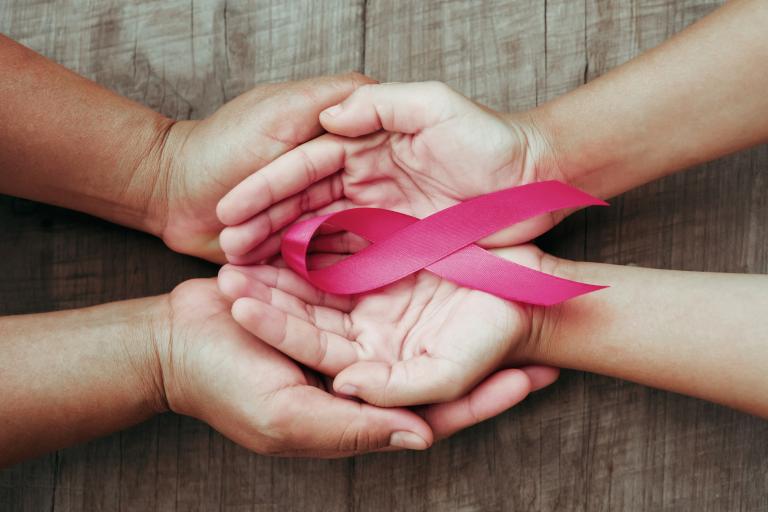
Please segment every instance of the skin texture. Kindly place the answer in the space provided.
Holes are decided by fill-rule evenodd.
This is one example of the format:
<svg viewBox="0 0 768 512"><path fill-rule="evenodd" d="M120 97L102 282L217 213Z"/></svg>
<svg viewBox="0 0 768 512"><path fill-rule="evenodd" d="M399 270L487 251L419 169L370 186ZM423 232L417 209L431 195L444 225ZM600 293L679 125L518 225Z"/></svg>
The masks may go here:
<svg viewBox="0 0 768 512"><path fill-rule="evenodd" d="M768 419L768 316L768 276L673 271L590 263L577 263L560 260L555 271L563 277L598 282L610 285L608 289L583 296L546 310L530 356L533 361L613 376L723 404Z"/></svg>
<svg viewBox="0 0 768 512"><path fill-rule="evenodd" d="M243 181L222 199L218 206L219 217L228 227L221 234L221 245L231 263L246 264L261 261L275 254L279 246L280 230L305 214L368 206L382 207L421 217L475 196L503 188L539 180L563 178L556 169L542 164L546 144L532 125L523 123L507 124L501 116L480 107L443 84L431 82L416 84L390 84L363 86L338 106L324 112L320 118L323 127L330 132L284 155ZM554 218L549 215L530 220L485 240L485 245L508 245L527 240L553 226Z"/></svg>
<svg viewBox="0 0 768 512"><path fill-rule="evenodd" d="M209 279L184 282L169 295L115 303L78 310L0 318L0 466L124 428L167 410L198 417L253 451L270 454L335 457L378 450L423 449L443 437L499 413L556 379L558 370L534 366L500 372L478 384L471 393L448 403L409 410L379 408L334 395L321 377L297 364L237 325L230 313L232 301ZM322 133L318 113L349 95L356 87L371 80L354 73L299 82L261 86L231 101L207 120L175 122L116 95L0 35L0 65L9 72L0 74L0 121L4 127L0 143L0 191L76 209L158 235L174 250L221 261L217 238L221 225L215 214L215 203L235 184L287 150Z"/></svg>
<svg viewBox="0 0 768 512"><path fill-rule="evenodd" d="M324 77L285 84L271 84L259 86L231 101L205 120L178 122L170 129L164 150L158 162L147 162L149 176L160 170L161 176L155 189L151 216L162 220L162 239L174 250L220 262L224 260L217 240L223 226L215 215L216 204L232 187L288 150L323 133L318 121L319 113L326 107L346 97L360 85L372 81L356 72L345 75Z"/></svg>
<svg viewBox="0 0 768 512"><path fill-rule="evenodd" d="M574 184L597 196L606 198L680 169L768 140L768 75L764 64L768 61L768 3L756 0L732 2L651 52L562 97L524 115L496 114L435 83L367 85L321 114L320 121L329 133L288 153L237 185L218 205L218 216L226 226L220 242L230 262L242 265L260 261L277 251L276 235L283 226L305 215L354 206L383 207L422 217L469 197L526 182L554 178ZM285 352L335 377L334 386L376 403L403 404L445 399L517 355L521 345L528 347L524 359L600 372L717 401L758 414L766 414L765 389L765 279L754 276L726 276L594 266L578 267L552 259L552 267L564 274L577 273L576 279L614 286L547 310L533 308L528 315L496 306L493 301L420 275L367 295L310 321L324 336L298 323L307 308L274 290L291 293L285 285L268 291L247 280L259 281L264 270L232 269L220 275L220 286L250 298L237 301L233 313L241 324ZM555 216L516 226L483 241L487 245L523 242L559 221ZM313 249L335 253L354 252L362 247L354 237L336 233L319 239ZM720 288L730 299L716 308L700 307L706 314L689 314L691 307L718 296ZM457 307L436 307L441 302L462 307L460 329L454 322ZM311 351L299 350L306 337L315 341ZM473 344L461 343L459 333L472 333ZM342 339L332 344L329 340L335 326ZM521 333L528 332L528 343L521 343ZM507 335L494 330L501 324Z"/></svg>
<svg viewBox="0 0 768 512"><path fill-rule="evenodd" d="M0 143L0 192L78 210L159 236L173 250L220 262L225 261L217 242L222 225L215 216L216 205L223 195L247 176L290 149L323 133L317 115L324 109L344 99L358 87L373 80L356 73L281 84L262 85L230 101L206 120L175 122L78 75L1 35L0 40L0 97L0 125L4 127Z"/></svg>
<svg viewBox="0 0 768 512"><path fill-rule="evenodd" d="M239 323L259 338L300 362L334 378L333 388L338 392L358 397L372 404L383 406L401 406L451 401L465 395L491 372L527 361L527 343L531 336L534 307L507 301L485 293L461 287L428 272L420 272L374 292L356 296L337 296L318 292L290 269L267 266L228 266L219 273L219 286L231 297L242 297L233 304L232 314ZM542 253L532 246L497 251L499 255L541 269Z"/></svg>
<svg viewBox="0 0 768 512"><path fill-rule="evenodd" d="M501 412L523 399L531 391L554 382L558 371L535 366L501 372L453 402L411 410L379 408L334 395L320 376L303 368L238 325L230 313L232 301L220 291L212 278L183 282L171 294L68 311L0 318L0 371L3 399L0 404L0 467L49 451L124 428L167 410L200 418L240 445L259 453L286 456L340 457L371 451L402 449L424 449L437 440Z"/></svg>
<svg viewBox="0 0 768 512"><path fill-rule="evenodd" d="M604 198L688 165L768 139L766 74L768 7L764 1L733 2L655 51L534 112L512 116L493 113L440 86L370 86L320 116L321 126L335 134L313 141L313 160L305 147L265 167L272 158L321 133L317 114L343 100L366 80L356 75L249 93L205 122L175 123L71 73L5 38L0 37L0 107L0 188L2 192L74 208L161 236L171 248L217 260L223 259L213 240L223 223L222 244L234 261L251 262L275 253L274 236L290 220L330 208L358 205L382 206L423 215L475 194L528 181L560 177ZM482 381L482 373L522 359L599 372L697 396L766 416L766 278L731 275L712 275L570 263L542 258L556 274L613 287L547 310L524 311L419 276L382 292L402 306L409 297L422 301L371 327L386 311L373 296L356 302L348 313L364 339L364 355L374 354L387 364L425 349L455 357L457 348L438 343L445 332L458 330L451 308L432 307L429 292L479 313L460 322L463 332L481 333L476 360L463 361L462 390L480 382L463 398L447 392L448 402L411 409L380 409L329 393L324 382L249 333L262 328L275 345L287 343L249 316L248 307L258 302L272 306L289 285L250 275L234 288L221 277L222 292L212 279L183 283L171 295L110 304L87 309L0 319L0 465L123 428L168 408L202 418L253 450L265 453L340 456L362 451L402 447L420 449L450 433L500 412L556 378L557 370L536 366L502 370ZM485 241L488 246L523 241L551 225L557 218L542 218ZM355 248L356 240L333 233L315 248L338 253ZM292 289L288 295L306 303L333 306L311 289ZM210 212L228 187L261 168L218 204L218 221ZM412 313L409 336L388 326ZM408 100L410 87L430 96ZM493 308L495 327L482 314ZM371 400L390 398L367 389ZM423 401L405 392L408 404Z"/></svg>
<svg viewBox="0 0 768 512"><path fill-rule="evenodd" d="M768 77L764 63L768 60L768 5L762 0L744 0L730 3L649 52L578 89L524 114L504 114L491 111L438 83L366 85L344 101L320 114L321 125L330 133L279 158L235 187L218 205L219 219L228 226L221 234L221 245L231 263L246 264L262 261L278 251L280 229L305 214L358 206L383 207L422 217L475 195L534 181L559 179L604 199L679 170L768 140L768 97L764 92ZM491 237L484 245L508 245L528 241L562 219L562 214L533 219Z"/></svg>

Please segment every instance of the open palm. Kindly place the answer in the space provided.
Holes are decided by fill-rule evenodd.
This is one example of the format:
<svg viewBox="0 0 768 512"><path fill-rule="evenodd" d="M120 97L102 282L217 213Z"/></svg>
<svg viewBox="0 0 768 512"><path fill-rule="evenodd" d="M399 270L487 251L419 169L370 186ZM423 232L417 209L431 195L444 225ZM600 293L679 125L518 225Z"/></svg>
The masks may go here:
<svg viewBox="0 0 768 512"><path fill-rule="evenodd" d="M369 85L361 87L340 105L323 112L319 120L329 133L300 146L279 158L242 182L219 203L218 216L228 227L222 232L221 245L230 262L244 264L258 262L275 254L279 246L280 230L303 216L353 207L379 207L423 217L462 201L485 193L530 182L560 177L554 165L541 166L548 146L532 123L511 120L481 107L440 83ZM555 223L554 216L546 215L514 226L485 241L485 245L510 245L526 241L550 228Z"/></svg>
<svg viewBox="0 0 768 512"><path fill-rule="evenodd" d="M319 292L290 270L265 266L226 267L220 272L219 285L228 295L239 297L232 310L235 319L256 336L298 361L327 375L335 377L334 390L347 395L353 395L373 404L383 406L413 405L454 400L464 395L496 369L525 361L525 352L532 329L533 307L503 300L492 295L458 286L427 271L423 271L374 292L355 296L335 296ZM541 255L533 246L521 246L499 253L532 267L540 267Z"/></svg>

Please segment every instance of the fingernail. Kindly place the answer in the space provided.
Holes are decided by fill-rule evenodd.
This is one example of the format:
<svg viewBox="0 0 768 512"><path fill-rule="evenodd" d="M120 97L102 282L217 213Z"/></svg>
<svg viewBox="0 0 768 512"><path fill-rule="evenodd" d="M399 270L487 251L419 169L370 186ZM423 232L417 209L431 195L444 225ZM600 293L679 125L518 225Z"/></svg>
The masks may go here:
<svg viewBox="0 0 768 512"><path fill-rule="evenodd" d="M397 431L392 434L390 438L390 446L412 450L425 450L428 446L425 440L416 434L406 431Z"/></svg>
<svg viewBox="0 0 768 512"><path fill-rule="evenodd" d="M338 104L324 110L322 113L328 115L332 117L337 116L342 110L342 105Z"/></svg>
<svg viewBox="0 0 768 512"><path fill-rule="evenodd" d="M351 396L355 396L358 390L359 389L355 386L351 384L343 384L338 390L338 392L342 394Z"/></svg>

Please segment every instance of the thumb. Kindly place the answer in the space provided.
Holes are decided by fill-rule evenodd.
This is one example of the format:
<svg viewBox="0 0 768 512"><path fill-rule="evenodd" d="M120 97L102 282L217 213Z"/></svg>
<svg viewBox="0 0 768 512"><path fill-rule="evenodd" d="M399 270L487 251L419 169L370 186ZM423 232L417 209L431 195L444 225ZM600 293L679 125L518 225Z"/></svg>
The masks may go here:
<svg viewBox="0 0 768 512"><path fill-rule="evenodd" d="M268 84L256 87L231 101L211 117L221 117L225 112L228 122L216 124L217 133L226 130L226 139L228 147L254 147L254 142L265 138L282 143L280 152L320 135L323 130L317 121L321 111L345 99L363 84L370 84L373 80L359 73L348 73L275 84ZM268 160L274 159L279 153L273 153L261 156Z"/></svg>
<svg viewBox="0 0 768 512"><path fill-rule="evenodd" d="M392 132L413 134L434 125L451 116L465 105L473 105L469 100L441 82L421 82L419 83L392 83L364 85L359 88L341 103L328 108L321 113L320 122L327 131L347 137L355 137L375 132L382 129Z"/></svg>
<svg viewBox="0 0 768 512"><path fill-rule="evenodd" d="M462 396L476 385L482 376L468 367L460 367L457 363L444 359L435 358L428 355L422 355L417 357L390 364L383 362L363 361L352 364L338 373L333 383L334 390L339 393L357 397L367 402L381 407L408 406L450 401Z"/></svg>
<svg viewBox="0 0 768 512"><path fill-rule="evenodd" d="M405 409L384 409L334 396L312 386L293 386L277 391L268 407L268 429L276 440L269 451L275 454L329 457L339 457L374 451L404 448L418 450L427 449L433 442L433 431L422 418L413 412Z"/></svg>

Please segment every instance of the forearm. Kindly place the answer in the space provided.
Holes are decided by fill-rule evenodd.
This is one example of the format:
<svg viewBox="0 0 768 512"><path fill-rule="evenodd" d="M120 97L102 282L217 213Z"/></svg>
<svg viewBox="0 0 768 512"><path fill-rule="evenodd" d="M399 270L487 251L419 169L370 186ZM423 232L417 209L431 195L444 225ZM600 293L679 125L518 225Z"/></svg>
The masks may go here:
<svg viewBox="0 0 768 512"><path fill-rule="evenodd" d="M106 434L142 421L165 408L158 360L154 347L154 338L162 335L162 320L167 301L165 296L114 303L77 310L0 318L0 467L42 453Z"/></svg>
<svg viewBox="0 0 768 512"><path fill-rule="evenodd" d="M542 106L532 112L534 122L552 143L557 166L570 183L602 198L610 197L673 172L768 140L768 14L768 3L764 0L744 0L731 2L656 48L578 89Z"/></svg>
<svg viewBox="0 0 768 512"><path fill-rule="evenodd" d="M539 362L612 376L717 402L768 418L768 276L672 271L589 263L561 262L557 268L560 275L582 281L608 284L610 288L566 302L545 312L534 359Z"/></svg>
<svg viewBox="0 0 768 512"><path fill-rule="evenodd" d="M158 164L165 137L172 124L170 120L67 70L61 66L0 35L0 182L0 192L79 210L125 225L158 234L162 228L162 220L150 214L153 195L163 186Z"/></svg>

